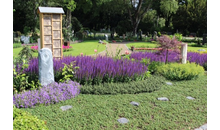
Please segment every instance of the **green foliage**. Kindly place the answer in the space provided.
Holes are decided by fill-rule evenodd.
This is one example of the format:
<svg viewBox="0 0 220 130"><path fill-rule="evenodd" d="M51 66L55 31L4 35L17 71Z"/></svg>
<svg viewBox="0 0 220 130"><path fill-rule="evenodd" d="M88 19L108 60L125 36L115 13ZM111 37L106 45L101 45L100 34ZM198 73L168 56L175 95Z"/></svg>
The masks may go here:
<svg viewBox="0 0 220 130"><path fill-rule="evenodd" d="M100 95L107 94L133 94L145 92L152 92L159 89L165 82L165 79L162 77L154 76L150 76L152 77L149 77L145 80L140 81L136 81L127 83L105 83L98 85L86 85L82 86L81 90L79 91L83 94L96 94Z"/></svg>
<svg viewBox="0 0 220 130"><path fill-rule="evenodd" d="M157 71L158 67L159 67L165 63L157 61L152 61L148 66L148 71L152 74L153 74Z"/></svg>
<svg viewBox="0 0 220 130"><path fill-rule="evenodd" d="M148 65L150 62L150 57L149 59L147 58L142 58L140 62L146 65Z"/></svg>
<svg viewBox="0 0 220 130"><path fill-rule="evenodd" d="M22 47L21 43L14 43L13 46L13 48L17 48Z"/></svg>
<svg viewBox="0 0 220 130"><path fill-rule="evenodd" d="M19 52L18 56L20 59L20 63L24 58L27 62L28 61L33 58L32 54L32 50L26 45L25 44L20 52Z"/></svg>
<svg viewBox="0 0 220 130"><path fill-rule="evenodd" d="M65 82L70 80L74 80L75 78L75 76L74 76L76 72L79 68L78 66L75 66L75 61L74 61L69 64L71 65L68 65L64 63L62 64L64 64L64 68L62 70L62 74L63 78L58 81L60 82Z"/></svg>
<svg viewBox="0 0 220 130"><path fill-rule="evenodd" d="M26 26L25 26L23 30L25 36L29 35L27 34L30 33L30 27Z"/></svg>
<svg viewBox="0 0 220 130"><path fill-rule="evenodd" d="M199 76L204 74L204 70L203 67L194 63L181 64L177 63L171 63L169 64L164 65L160 66L157 70L157 73L161 75L170 80L189 80L194 79L199 77Z"/></svg>
<svg viewBox="0 0 220 130"><path fill-rule="evenodd" d="M38 130L36 129L41 130L49 130L46 125L45 122L39 119L35 116L33 116L27 112L24 111L16 108L14 106L13 108L13 129L16 130Z"/></svg>
<svg viewBox="0 0 220 130"><path fill-rule="evenodd" d="M178 41L182 41L182 34L178 33L173 34L175 35L175 37Z"/></svg>
<svg viewBox="0 0 220 130"><path fill-rule="evenodd" d="M207 71L207 63L204 63L203 66L204 70Z"/></svg>
<svg viewBox="0 0 220 130"><path fill-rule="evenodd" d="M20 72L16 72L14 67L13 70L13 93L16 93L24 91L27 87L28 88L29 83L28 82L28 76L25 76L27 75L23 73L23 70L28 67L28 65L25 61L24 59L23 61L23 65L22 63Z"/></svg>

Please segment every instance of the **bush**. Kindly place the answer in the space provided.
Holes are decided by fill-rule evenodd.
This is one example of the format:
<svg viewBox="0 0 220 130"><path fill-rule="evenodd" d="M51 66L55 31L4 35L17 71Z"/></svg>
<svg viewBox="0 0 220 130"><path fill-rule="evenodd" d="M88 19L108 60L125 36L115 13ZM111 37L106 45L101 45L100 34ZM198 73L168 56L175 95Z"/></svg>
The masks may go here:
<svg viewBox="0 0 220 130"><path fill-rule="evenodd" d="M163 62L153 61L148 65L148 71L150 71L152 75L153 74L157 71L157 70L159 66L163 65Z"/></svg>
<svg viewBox="0 0 220 130"><path fill-rule="evenodd" d="M31 90L24 92L20 94L15 94L13 97L13 104L18 108L26 108L36 106L41 104L43 105L47 105L56 103L62 101L73 98L79 94L80 92L80 84L72 81L68 81L67 83L52 83L46 86L44 86L38 90Z"/></svg>
<svg viewBox="0 0 220 130"><path fill-rule="evenodd" d="M29 129L34 130L49 130L46 125L45 122L39 119L35 116L33 116L27 112L24 111L16 108L13 108L13 129L16 130L31 130Z"/></svg>
<svg viewBox="0 0 220 130"><path fill-rule="evenodd" d="M171 63L169 64L160 66L157 70L157 73L161 75L170 80L190 80L196 78L201 75L204 74L204 70L202 66L198 65L195 63L180 64L178 63Z"/></svg>
<svg viewBox="0 0 220 130"><path fill-rule="evenodd" d="M80 90L82 94L96 94L100 95L109 94L115 95L113 94L133 94L145 92L152 92L159 89L165 82L165 78L158 76L152 76L150 77L149 77L145 80L139 81L135 81L127 83L106 83L98 85L86 85L82 86L81 90Z"/></svg>

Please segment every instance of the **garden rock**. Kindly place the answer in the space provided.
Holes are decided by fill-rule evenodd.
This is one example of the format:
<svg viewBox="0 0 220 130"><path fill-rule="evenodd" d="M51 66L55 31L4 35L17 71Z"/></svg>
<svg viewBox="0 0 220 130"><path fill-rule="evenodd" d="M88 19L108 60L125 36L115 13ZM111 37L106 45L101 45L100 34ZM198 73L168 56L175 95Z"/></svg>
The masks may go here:
<svg viewBox="0 0 220 130"><path fill-rule="evenodd" d="M118 119L118 122L122 124L128 123L129 121L129 120L125 118L122 118Z"/></svg>
<svg viewBox="0 0 220 130"><path fill-rule="evenodd" d="M43 87L44 86L54 82L54 77L53 62L53 58L51 50L47 48L42 48L39 52L38 56L39 68L39 81Z"/></svg>
<svg viewBox="0 0 220 130"><path fill-rule="evenodd" d="M135 106L139 106L139 103L133 101L129 104L131 104Z"/></svg>
<svg viewBox="0 0 220 130"><path fill-rule="evenodd" d="M165 97L161 97L156 99L159 99L157 100L164 101L169 101L169 99Z"/></svg>
<svg viewBox="0 0 220 130"><path fill-rule="evenodd" d="M166 82L167 85L172 85L172 83L170 82Z"/></svg>
<svg viewBox="0 0 220 130"><path fill-rule="evenodd" d="M64 106L62 106L59 108L63 110L61 111L65 111L72 108L72 106L68 105Z"/></svg>
<svg viewBox="0 0 220 130"><path fill-rule="evenodd" d="M193 100L196 99L190 96L185 97L190 100Z"/></svg>

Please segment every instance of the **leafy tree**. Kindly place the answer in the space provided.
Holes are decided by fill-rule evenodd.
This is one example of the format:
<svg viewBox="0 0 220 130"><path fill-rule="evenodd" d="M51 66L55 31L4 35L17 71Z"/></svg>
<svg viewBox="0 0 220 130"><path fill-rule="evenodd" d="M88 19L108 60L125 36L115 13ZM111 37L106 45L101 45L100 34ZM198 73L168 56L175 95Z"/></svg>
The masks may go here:
<svg viewBox="0 0 220 130"><path fill-rule="evenodd" d="M138 26L140 22L144 15L144 13L145 15L150 8L151 8L153 0L124 0L124 3L127 9L131 23L131 25L133 29L133 35L136 35Z"/></svg>
<svg viewBox="0 0 220 130"><path fill-rule="evenodd" d="M174 14L175 14L178 9L179 5L178 7L178 2L175 0L162 0L160 3L160 9L165 17L166 19L165 23L165 27L169 27L171 20L171 19L173 15Z"/></svg>

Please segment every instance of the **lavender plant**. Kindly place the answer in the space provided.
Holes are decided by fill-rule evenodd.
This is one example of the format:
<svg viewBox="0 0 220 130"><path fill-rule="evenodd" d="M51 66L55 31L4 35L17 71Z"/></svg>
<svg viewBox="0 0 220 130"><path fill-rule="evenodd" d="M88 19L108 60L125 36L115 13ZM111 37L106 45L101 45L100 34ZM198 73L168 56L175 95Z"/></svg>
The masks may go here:
<svg viewBox="0 0 220 130"><path fill-rule="evenodd" d="M18 108L27 108L42 104L43 105L47 105L56 103L62 101L67 100L73 98L79 94L80 92L80 84L76 82L71 81L71 80L66 83L57 83L55 82L46 86L44 86L38 90L30 90L19 94L15 94L13 97L13 104Z"/></svg>

